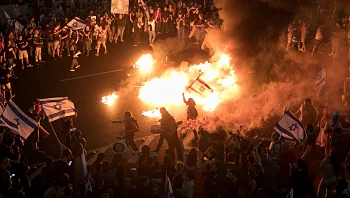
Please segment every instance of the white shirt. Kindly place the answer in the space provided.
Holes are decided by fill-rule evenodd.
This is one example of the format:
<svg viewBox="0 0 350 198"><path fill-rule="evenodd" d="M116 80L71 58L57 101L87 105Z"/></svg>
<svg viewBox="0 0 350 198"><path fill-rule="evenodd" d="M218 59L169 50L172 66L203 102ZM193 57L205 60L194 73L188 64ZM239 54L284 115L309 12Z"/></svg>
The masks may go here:
<svg viewBox="0 0 350 198"><path fill-rule="evenodd" d="M321 32L321 27L318 27L317 30L315 38L315 40L322 40L323 38L323 36Z"/></svg>
<svg viewBox="0 0 350 198"><path fill-rule="evenodd" d="M151 30L152 29L152 31L156 31L155 30L155 20L151 20L153 21L148 21L148 26L149 24L152 28L151 28L149 26L149 31L151 31Z"/></svg>

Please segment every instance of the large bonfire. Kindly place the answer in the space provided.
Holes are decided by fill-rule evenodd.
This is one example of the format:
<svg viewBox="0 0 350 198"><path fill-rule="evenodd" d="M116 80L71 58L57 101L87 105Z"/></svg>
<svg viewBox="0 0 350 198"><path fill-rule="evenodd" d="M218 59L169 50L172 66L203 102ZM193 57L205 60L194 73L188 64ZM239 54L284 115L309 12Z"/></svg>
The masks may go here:
<svg viewBox="0 0 350 198"><path fill-rule="evenodd" d="M236 79L232 64L231 63L231 58L225 54L221 54L217 59L211 62L207 62L197 65L169 69L159 77L156 77L146 82L144 82L140 89L139 98L146 103L151 104L157 107L166 106L166 107L183 104L182 93L185 93L187 98L192 97L198 105L202 106L205 111L214 111L219 103L228 99L236 93L237 89ZM150 55L145 56L144 54L137 63L137 68L147 68L146 71L153 67L154 61L151 61Z"/></svg>

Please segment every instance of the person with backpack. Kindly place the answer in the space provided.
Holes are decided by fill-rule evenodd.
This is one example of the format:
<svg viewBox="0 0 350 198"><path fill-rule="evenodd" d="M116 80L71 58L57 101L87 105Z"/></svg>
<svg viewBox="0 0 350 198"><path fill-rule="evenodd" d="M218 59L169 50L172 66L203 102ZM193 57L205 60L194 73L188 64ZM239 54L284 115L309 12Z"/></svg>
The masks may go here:
<svg viewBox="0 0 350 198"><path fill-rule="evenodd" d="M193 98L189 98L187 101L183 92L182 97L183 95L183 100L187 107L186 111L187 113L187 120L188 122L192 120L196 120L196 119L198 116L198 112L195 106L196 106L196 103ZM193 128L194 140L198 140L199 139L198 136L197 131L194 129Z"/></svg>

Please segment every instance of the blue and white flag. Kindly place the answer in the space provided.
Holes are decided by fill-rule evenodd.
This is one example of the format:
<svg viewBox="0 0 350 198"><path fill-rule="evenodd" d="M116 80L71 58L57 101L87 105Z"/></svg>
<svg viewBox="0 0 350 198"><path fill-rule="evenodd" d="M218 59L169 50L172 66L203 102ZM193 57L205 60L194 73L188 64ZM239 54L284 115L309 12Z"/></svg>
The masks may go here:
<svg viewBox="0 0 350 198"><path fill-rule="evenodd" d="M318 90L325 84L326 80L326 71L324 67L318 74L315 82L315 86L314 86L316 91Z"/></svg>
<svg viewBox="0 0 350 198"><path fill-rule="evenodd" d="M6 9L3 9L4 15L7 20L8 24L12 27L13 25L13 21L9 14L4 10Z"/></svg>
<svg viewBox="0 0 350 198"><path fill-rule="evenodd" d="M285 111L283 116L274 127L275 132L276 131L282 136L288 139L292 139L298 142L300 142L300 140L305 140L307 137L306 132L302 124L293 113L288 110L289 111Z"/></svg>
<svg viewBox="0 0 350 198"><path fill-rule="evenodd" d="M166 194L165 198L175 198L175 197L172 187L170 180L170 179L167 174L167 171L166 173L166 179L165 183L166 181L166 187L165 185L166 189Z"/></svg>
<svg viewBox="0 0 350 198"><path fill-rule="evenodd" d="M0 115L2 115L5 109L5 107L1 102L0 104Z"/></svg>
<svg viewBox="0 0 350 198"><path fill-rule="evenodd" d="M30 134L37 128L38 122L37 122L24 113L12 100L10 100L5 107L5 108L1 117L1 120L4 122L5 126L9 128L13 132L20 135L23 140L27 139Z"/></svg>
<svg viewBox="0 0 350 198"><path fill-rule="evenodd" d="M61 118L76 115L75 106L74 108L74 103L66 97L54 97L56 98L52 98L40 99L38 100L42 106L43 109L49 121L52 122Z"/></svg>
<svg viewBox="0 0 350 198"><path fill-rule="evenodd" d="M17 34L21 34L24 28L24 26L17 21L15 21L15 33Z"/></svg>
<svg viewBox="0 0 350 198"><path fill-rule="evenodd" d="M82 145L80 143L81 148L81 152L80 156L76 158L75 171L76 169L76 178L79 183L80 184L84 184L85 186L86 191L88 191L93 192L90 180L89 179L89 174L87 168L87 164L85 156L85 153Z"/></svg>
<svg viewBox="0 0 350 198"><path fill-rule="evenodd" d="M0 104L0 115L2 115L5 109L5 107L1 102ZM0 126L7 127L7 126L4 121L0 119Z"/></svg>
<svg viewBox="0 0 350 198"><path fill-rule="evenodd" d="M70 21L66 26L66 28L74 30L81 30L85 29L86 26L85 21L84 21L81 19L77 17L76 17Z"/></svg>

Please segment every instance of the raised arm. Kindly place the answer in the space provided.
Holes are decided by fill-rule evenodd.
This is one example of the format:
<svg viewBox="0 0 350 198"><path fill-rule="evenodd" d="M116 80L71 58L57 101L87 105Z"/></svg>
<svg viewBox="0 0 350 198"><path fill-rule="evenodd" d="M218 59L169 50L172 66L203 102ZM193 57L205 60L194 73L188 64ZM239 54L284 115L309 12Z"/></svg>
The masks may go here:
<svg viewBox="0 0 350 198"><path fill-rule="evenodd" d="M182 94L183 98L183 102L187 105L187 101L185 97L184 93Z"/></svg>

